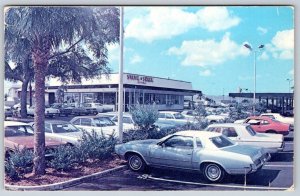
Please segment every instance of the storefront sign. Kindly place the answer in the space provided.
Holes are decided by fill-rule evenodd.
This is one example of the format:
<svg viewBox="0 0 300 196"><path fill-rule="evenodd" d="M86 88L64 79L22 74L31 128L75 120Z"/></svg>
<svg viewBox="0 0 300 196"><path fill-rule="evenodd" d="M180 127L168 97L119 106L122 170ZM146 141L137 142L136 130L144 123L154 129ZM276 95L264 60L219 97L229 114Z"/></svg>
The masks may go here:
<svg viewBox="0 0 300 196"><path fill-rule="evenodd" d="M128 81L129 80L133 80L138 82L139 83L145 84L148 83L153 83L153 77L146 76L142 76L129 74L127 76Z"/></svg>

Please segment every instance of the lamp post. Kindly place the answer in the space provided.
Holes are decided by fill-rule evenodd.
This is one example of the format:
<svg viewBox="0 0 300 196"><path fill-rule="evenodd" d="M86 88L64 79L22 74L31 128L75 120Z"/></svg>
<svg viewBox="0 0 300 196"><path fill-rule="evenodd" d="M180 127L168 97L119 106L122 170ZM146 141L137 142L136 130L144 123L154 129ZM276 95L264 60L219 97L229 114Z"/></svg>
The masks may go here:
<svg viewBox="0 0 300 196"><path fill-rule="evenodd" d="M290 94L291 86L292 85L290 85L293 80L294 79L288 79L290 78L286 79L289 83L289 92Z"/></svg>
<svg viewBox="0 0 300 196"><path fill-rule="evenodd" d="M254 64L253 62L254 66L254 86L253 101L253 115L255 114L255 110L256 98L256 58L257 52L258 52L265 47L263 46L265 45L260 45L256 48L258 49L254 49L250 46L252 45L246 44L244 44L245 47L251 51L249 52L253 52L254 56Z"/></svg>

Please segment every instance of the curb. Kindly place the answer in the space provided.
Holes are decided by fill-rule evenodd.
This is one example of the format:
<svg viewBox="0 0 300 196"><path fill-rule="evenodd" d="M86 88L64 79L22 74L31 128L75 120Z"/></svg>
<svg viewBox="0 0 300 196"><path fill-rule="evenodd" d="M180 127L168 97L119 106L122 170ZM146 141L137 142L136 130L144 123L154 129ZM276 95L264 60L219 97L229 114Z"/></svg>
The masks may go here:
<svg viewBox="0 0 300 196"><path fill-rule="evenodd" d="M114 172L122 170L126 168L128 166L124 165L111 169L110 169L100 172L85 176L73 179L63 182L56 183L47 185L33 186L21 186L9 185L5 184L4 187L6 190L15 191L47 191L60 190L77 184L81 183L86 180L92 180L101 177L105 176Z"/></svg>

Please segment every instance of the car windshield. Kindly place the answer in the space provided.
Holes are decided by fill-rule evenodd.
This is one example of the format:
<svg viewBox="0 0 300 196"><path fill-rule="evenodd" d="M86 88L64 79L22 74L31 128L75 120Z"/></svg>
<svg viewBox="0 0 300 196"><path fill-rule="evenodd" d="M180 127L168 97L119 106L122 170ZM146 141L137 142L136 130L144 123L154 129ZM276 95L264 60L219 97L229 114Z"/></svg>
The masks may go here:
<svg viewBox="0 0 300 196"><path fill-rule="evenodd" d="M256 134L256 132L250 127L252 126L247 126L246 129L250 135L255 136Z"/></svg>
<svg viewBox="0 0 300 196"><path fill-rule="evenodd" d="M65 123L63 124L52 124L52 128L54 133L65 133L76 132L80 132L80 130L75 127L75 126L70 123Z"/></svg>
<svg viewBox="0 0 300 196"><path fill-rule="evenodd" d="M9 127L5 127L5 137L11 137L28 136L33 136L34 134L28 130L31 129L31 130L33 129L29 126L7 126Z"/></svg>
<svg viewBox="0 0 300 196"><path fill-rule="evenodd" d="M215 146L219 148L221 148L231 146L235 144L227 138L223 136L216 136L218 137L214 137L210 138L210 139Z"/></svg>
<svg viewBox="0 0 300 196"><path fill-rule="evenodd" d="M95 118L94 121L97 127L115 126L113 125L115 125L115 123L111 121L108 117L97 117L99 118Z"/></svg>
<svg viewBox="0 0 300 196"><path fill-rule="evenodd" d="M185 119L185 117L180 113L175 113L174 115L175 119Z"/></svg>

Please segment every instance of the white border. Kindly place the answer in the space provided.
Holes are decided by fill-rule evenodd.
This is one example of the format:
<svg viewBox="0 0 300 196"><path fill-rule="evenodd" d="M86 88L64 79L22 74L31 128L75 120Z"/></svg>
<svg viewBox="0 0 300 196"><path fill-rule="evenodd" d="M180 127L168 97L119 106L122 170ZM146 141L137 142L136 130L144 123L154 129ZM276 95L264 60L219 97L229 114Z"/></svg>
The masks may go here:
<svg viewBox="0 0 300 196"><path fill-rule="evenodd" d="M2 30L0 34L1 42L1 48L0 53L2 66L0 66L1 79L0 92L4 92L3 84L4 78L4 71L3 48L4 44L3 29L4 29L3 24L4 19L3 14L4 6L11 5L259 5L291 5L295 7L295 68L295 90L294 88L295 96L295 131L300 130L299 115L300 110L298 100L300 100L300 93L299 76L299 54L298 47L300 44L298 37L299 37L299 20L300 16L298 8L300 4L300 1L292 0L264 0L262 3L262 0L206 0L161 0L128 0L124 1L120 0L65 0L61 1L55 0L50 1L48 0L27 0L23 1L17 0L2 0L0 2L2 10L0 17L0 25ZM297 190L297 185L299 185L299 177L298 168L294 168L294 178L295 190L294 192L272 191L265 192L265 191L258 192L248 191L208 191L173 191L153 192L149 191L145 192L135 191L95 191L84 192L72 191L65 192L57 191L54 194L65 195L79 196L83 194L96 195L104 195L125 196L141 196L141 194L148 196L149 195L170 195L175 196L184 194L195 195L203 195L212 194L217 196L227 194L233 196L247 195L248 196L255 194L256 195L268 195L272 196L293 195L300 195L299 186ZM24 195L37 196L41 194L46 195L53 194L52 192L21 192L5 191L3 184L3 169L0 173L0 194L5 196L18 195ZM297 165L299 157L297 154L299 146L300 145L295 142L295 157L294 164ZM0 103L0 119L1 127L3 127L3 102ZM3 167L3 160L1 157L0 160L1 170ZM298 141L299 139L298 134L295 134L295 141ZM0 100L3 100L3 93L0 93ZM3 141L1 138L0 142L0 146L3 146Z"/></svg>

